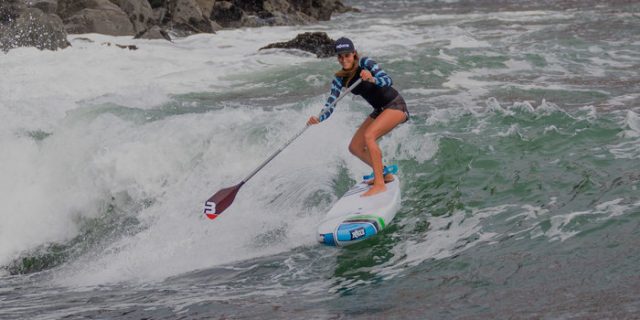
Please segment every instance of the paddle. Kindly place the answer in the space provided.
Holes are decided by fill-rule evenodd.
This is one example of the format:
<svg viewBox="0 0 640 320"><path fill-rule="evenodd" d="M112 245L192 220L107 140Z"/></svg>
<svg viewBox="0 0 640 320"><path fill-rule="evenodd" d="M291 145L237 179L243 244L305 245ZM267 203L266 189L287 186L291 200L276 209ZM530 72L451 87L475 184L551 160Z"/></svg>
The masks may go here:
<svg viewBox="0 0 640 320"><path fill-rule="evenodd" d="M233 202L239 189L260 170L264 167L274 158L296 139L305 132L310 125L307 124L302 130L289 140L279 149L243 180L238 184L234 186L222 189L209 198L205 203L204 209L204 213L208 218L212 220L216 218L230 206ZM355 88L363 80L359 79L345 90L346 91L331 104L334 105Z"/></svg>

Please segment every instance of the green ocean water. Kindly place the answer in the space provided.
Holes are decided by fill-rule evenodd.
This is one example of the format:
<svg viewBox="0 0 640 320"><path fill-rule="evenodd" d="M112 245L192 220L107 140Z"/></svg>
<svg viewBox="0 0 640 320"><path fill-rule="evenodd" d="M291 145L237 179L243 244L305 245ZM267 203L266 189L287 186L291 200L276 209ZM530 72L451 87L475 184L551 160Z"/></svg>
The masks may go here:
<svg viewBox="0 0 640 320"><path fill-rule="evenodd" d="M403 205L391 225L375 238L341 250L315 244L314 224L365 170L346 151L348 139L370 110L363 100L347 98L328 122L293 145L243 190L235 208L209 226L194 218L201 204L187 205L236 180L299 129L307 115L322 105L335 64L333 59L309 59L301 52L271 51L246 58L251 66L221 77L233 85L176 94L153 108L139 108L130 100L87 103L66 113L63 122L70 130L32 130L24 134L47 150L47 143L77 141L105 126L108 149L95 151L106 156L79 166L79 171L101 172L115 180L93 208L97 214L73 216L76 229L63 240L43 241L11 257L0 280L0 318L242 319L246 318L317 319L634 319L640 314L640 260L637 247L640 236L640 5L625 1L591 2L445 1L347 1L362 11L334 17L330 22L295 29L350 36L361 50L379 62L406 100L413 118L380 141L386 162L399 164ZM144 166L107 171L113 163L149 161L135 151L142 148L163 157L185 152L170 164L159 163L162 175L145 176ZM197 152L171 140L172 136L187 138ZM203 139L206 125L216 129L216 135ZM291 33L291 29L263 28L274 34ZM137 142L128 149L114 155L120 145ZM291 59L290 67L275 61ZM170 144L153 144L165 138Z"/></svg>

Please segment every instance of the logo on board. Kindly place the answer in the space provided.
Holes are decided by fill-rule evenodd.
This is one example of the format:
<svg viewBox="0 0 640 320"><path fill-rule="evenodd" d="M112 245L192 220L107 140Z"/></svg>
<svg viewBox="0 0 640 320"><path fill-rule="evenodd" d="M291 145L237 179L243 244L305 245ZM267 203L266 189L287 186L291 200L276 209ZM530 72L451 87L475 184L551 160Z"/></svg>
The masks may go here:
<svg viewBox="0 0 640 320"><path fill-rule="evenodd" d="M356 229L351 231L351 240L355 240L363 237L366 233L365 234L365 229L361 227L361 228Z"/></svg>

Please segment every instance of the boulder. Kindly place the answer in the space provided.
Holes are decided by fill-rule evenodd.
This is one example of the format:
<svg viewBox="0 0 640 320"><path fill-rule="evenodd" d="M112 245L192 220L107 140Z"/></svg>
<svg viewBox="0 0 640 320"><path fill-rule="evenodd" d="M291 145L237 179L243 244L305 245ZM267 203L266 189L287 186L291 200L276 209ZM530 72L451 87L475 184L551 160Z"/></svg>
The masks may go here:
<svg viewBox="0 0 640 320"><path fill-rule="evenodd" d="M26 8L8 24L0 24L0 49L5 52L16 47L35 47L41 50L47 49L54 50L65 48L70 45L67 38L62 20L57 15L51 14L45 14L42 10L35 8Z"/></svg>
<svg viewBox="0 0 640 320"><path fill-rule="evenodd" d="M116 36L133 35L135 34L133 25L129 19L128 15L119 7L108 0L60 0L59 3L58 13L63 19L66 31L73 34L84 33L98 33Z"/></svg>
<svg viewBox="0 0 640 320"><path fill-rule="evenodd" d="M213 7L216 1L214 0L196 0L196 2L200 8L204 16L208 18L212 15Z"/></svg>
<svg viewBox="0 0 640 320"><path fill-rule="evenodd" d="M297 10L293 4L294 0L264 0L261 7L252 9L247 8L249 15L260 18L259 25L268 25L272 26L277 25L298 25L316 22L315 19L301 11Z"/></svg>
<svg viewBox="0 0 640 320"><path fill-rule="evenodd" d="M331 16L334 12L339 13L343 13L351 11L358 12L359 10L355 8L344 5L340 0L317 0L318 3L314 0L311 8L309 12L310 15L315 18L322 21L326 21L330 20Z"/></svg>
<svg viewBox="0 0 640 320"><path fill-rule="evenodd" d="M97 33L116 36L134 35L134 29L132 24L124 12L105 11L97 9L84 9L71 17L65 20L65 28L67 32L72 34L93 33Z"/></svg>
<svg viewBox="0 0 640 320"><path fill-rule="evenodd" d="M354 9L346 6L339 0L230 0L226 1L215 1L210 18L226 28L243 27L250 27L270 25L291 25L312 23L321 20L329 20L333 12L346 12Z"/></svg>
<svg viewBox="0 0 640 320"><path fill-rule="evenodd" d="M214 21L223 27L228 28L237 27L241 27L241 22L245 14L243 10L230 1L216 1L214 4L210 19Z"/></svg>
<svg viewBox="0 0 640 320"><path fill-rule="evenodd" d="M323 58L330 57L335 55L334 49L335 41L329 37L325 32L308 32L306 33L298 34L295 38L289 41L270 44L258 50L277 48L290 49L298 49L316 54L318 58Z"/></svg>
<svg viewBox="0 0 640 320"><path fill-rule="evenodd" d="M153 20L158 22L158 24L164 24L168 22L167 17L167 8L163 7L159 7L153 8L152 6L153 14Z"/></svg>
<svg viewBox="0 0 640 320"><path fill-rule="evenodd" d="M361 12L360 10L354 7L347 6L342 3L341 1L337 1L334 6L334 12L341 14L343 13L352 12Z"/></svg>
<svg viewBox="0 0 640 320"><path fill-rule="evenodd" d="M288 0L243 1L239 0L233 1L216 1L210 18L225 28L250 27L255 27L271 25L302 24L306 23L310 21L309 17L299 12L293 10Z"/></svg>
<svg viewBox="0 0 640 320"><path fill-rule="evenodd" d="M150 25L154 23L154 14L152 10L151 6L147 0L114 0L119 7L126 13L130 21L132 22L135 33L139 33L148 29Z"/></svg>
<svg viewBox="0 0 640 320"><path fill-rule="evenodd" d="M335 12L343 13L349 11L357 11L354 8L346 6L339 0L263 0L264 4L263 5L266 10L274 12L276 11L288 13L291 13L296 11L302 13L311 21L325 21L330 20L332 13Z"/></svg>
<svg viewBox="0 0 640 320"><path fill-rule="evenodd" d="M171 16L171 23L174 28L180 29L185 31L198 33L205 32L214 32L214 28L208 17L203 15L201 9L196 0L176 0L173 8L170 8Z"/></svg>
<svg viewBox="0 0 640 320"><path fill-rule="evenodd" d="M58 0L58 6L57 13L63 20L63 21L84 9L99 9L103 8L107 9L111 7L116 7L118 6L108 0Z"/></svg>

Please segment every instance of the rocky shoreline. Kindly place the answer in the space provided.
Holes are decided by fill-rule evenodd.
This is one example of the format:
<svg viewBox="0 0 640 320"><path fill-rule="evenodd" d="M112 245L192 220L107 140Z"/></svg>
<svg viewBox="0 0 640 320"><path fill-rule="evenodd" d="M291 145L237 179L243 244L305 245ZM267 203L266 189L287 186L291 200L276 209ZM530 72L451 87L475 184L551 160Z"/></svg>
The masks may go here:
<svg viewBox="0 0 640 320"><path fill-rule="evenodd" d="M67 34L97 33L118 36L133 36L137 38L170 40L170 34L185 36L196 33L213 33L224 28L231 28L305 24L329 20L332 14L358 10L345 5L339 0L232 0L228 1L212 0L3 0L0 4L0 50L6 52L12 48L25 46L51 50L62 49L68 47Z"/></svg>

